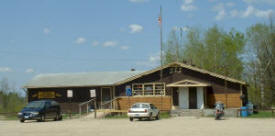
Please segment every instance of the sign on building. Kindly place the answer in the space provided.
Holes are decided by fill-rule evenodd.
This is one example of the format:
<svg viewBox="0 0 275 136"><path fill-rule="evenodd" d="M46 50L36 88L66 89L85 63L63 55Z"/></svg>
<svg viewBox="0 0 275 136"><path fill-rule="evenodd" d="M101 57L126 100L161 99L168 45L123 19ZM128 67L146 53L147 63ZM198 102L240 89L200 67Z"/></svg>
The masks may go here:
<svg viewBox="0 0 275 136"><path fill-rule="evenodd" d="M93 89L91 90L90 91L90 97L92 98L96 97L96 91L97 90Z"/></svg>
<svg viewBox="0 0 275 136"><path fill-rule="evenodd" d="M50 98L55 98L55 92L51 91L48 91L44 92L40 91L38 93L38 97L39 99Z"/></svg>
<svg viewBox="0 0 275 136"><path fill-rule="evenodd" d="M68 98L72 98L73 96L73 90L67 90L67 96Z"/></svg>
<svg viewBox="0 0 275 136"><path fill-rule="evenodd" d="M132 90L130 85L127 85L125 89L126 89L126 96L132 96Z"/></svg>

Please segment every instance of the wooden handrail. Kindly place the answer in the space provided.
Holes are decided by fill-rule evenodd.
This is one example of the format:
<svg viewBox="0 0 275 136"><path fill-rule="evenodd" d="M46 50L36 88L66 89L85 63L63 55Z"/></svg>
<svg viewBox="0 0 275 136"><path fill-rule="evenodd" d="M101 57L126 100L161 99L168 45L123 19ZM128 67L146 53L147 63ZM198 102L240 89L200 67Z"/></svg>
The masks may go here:
<svg viewBox="0 0 275 136"><path fill-rule="evenodd" d="M79 104L79 114L81 118L81 110L83 105L87 105L87 115L89 111L89 102L90 104L93 100L94 102L94 106L95 110L94 108L95 116L96 119L96 98L92 98L94 99L90 99L90 100Z"/></svg>
<svg viewBox="0 0 275 136"><path fill-rule="evenodd" d="M79 106L80 106L90 103L91 101L95 101L97 99L94 98L92 99L90 99L90 100L79 104Z"/></svg>
<svg viewBox="0 0 275 136"><path fill-rule="evenodd" d="M117 97L113 99L105 102L102 104L100 105L103 106L107 104L111 103L121 97Z"/></svg>

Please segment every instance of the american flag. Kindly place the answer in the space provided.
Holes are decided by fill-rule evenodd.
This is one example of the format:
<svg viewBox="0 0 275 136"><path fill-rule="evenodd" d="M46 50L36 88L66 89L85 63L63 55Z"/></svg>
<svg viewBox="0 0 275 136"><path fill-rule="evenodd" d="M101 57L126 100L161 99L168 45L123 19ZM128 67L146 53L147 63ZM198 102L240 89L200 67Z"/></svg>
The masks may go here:
<svg viewBox="0 0 275 136"><path fill-rule="evenodd" d="M159 15L158 20L159 25L163 24L162 23L162 19L161 15Z"/></svg>

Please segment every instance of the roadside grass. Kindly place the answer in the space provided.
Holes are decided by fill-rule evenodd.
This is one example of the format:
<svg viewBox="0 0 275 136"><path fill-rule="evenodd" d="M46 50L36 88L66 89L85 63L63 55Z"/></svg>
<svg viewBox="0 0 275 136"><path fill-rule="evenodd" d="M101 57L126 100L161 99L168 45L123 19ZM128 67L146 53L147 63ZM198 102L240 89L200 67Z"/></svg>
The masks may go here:
<svg viewBox="0 0 275 136"><path fill-rule="evenodd" d="M62 115L62 119L69 119L78 118L79 116L79 114L78 113L74 113L68 114L70 113L63 113ZM84 115L86 114L81 114Z"/></svg>
<svg viewBox="0 0 275 136"><path fill-rule="evenodd" d="M4 116L5 120L18 120L18 119L17 115L6 115Z"/></svg>
<svg viewBox="0 0 275 136"><path fill-rule="evenodd" d="M171 116L169 112L161 112L160 115L160 119L166 119L171 118Z"/></svg>
<svg viewBox="0 0 275 136"><path fill-rule="evenodd" d="M5 115L1 115L0 121L1 120L18 120L17 115L15 114L7 114Z"/></svg>
<svg viewBox="0 0 275 136"><path fill-rule="evenodd" d="M257 114L253 114L248 116L248 118L275 118L275 112L273 116L272 117L272 112L270 111L259 111Z"/></svg>
<svg viewBox="0 0 275 136"><path fill-rule="evenodd" d="M128 118L127 113L123 113L121 114L110 114L105 116L105 119L127 119ZM171 118L170 113L168 112L161 112L160 115L160 119L166 119Z"/></svg>

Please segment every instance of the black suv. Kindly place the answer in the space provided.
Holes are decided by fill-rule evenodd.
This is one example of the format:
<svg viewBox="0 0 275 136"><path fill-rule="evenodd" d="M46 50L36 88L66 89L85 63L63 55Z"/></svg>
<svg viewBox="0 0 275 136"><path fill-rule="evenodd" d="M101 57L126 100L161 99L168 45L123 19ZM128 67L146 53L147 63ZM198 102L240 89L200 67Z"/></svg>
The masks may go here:
<svg viewBox="0 0 275 136"><path fill-rule="evenodd" d="M30 120L45 121L45 119L51 119L58 120L62 120L61 110L60 106L56 101L50 100L41 100L39 101L33 101L31 102L18 113L18 117L20 120L20 122L24 122L26 120Z"/></svg>

